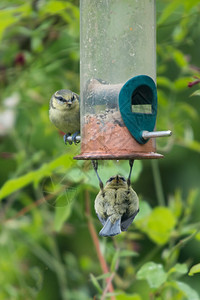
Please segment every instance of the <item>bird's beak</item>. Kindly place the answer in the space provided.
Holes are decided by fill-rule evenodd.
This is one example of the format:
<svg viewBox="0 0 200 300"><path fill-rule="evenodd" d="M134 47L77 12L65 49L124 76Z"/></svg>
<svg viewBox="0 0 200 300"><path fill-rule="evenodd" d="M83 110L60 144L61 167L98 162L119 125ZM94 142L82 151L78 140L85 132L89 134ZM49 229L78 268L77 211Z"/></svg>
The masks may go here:
<svg viewBox="0 0 200 300"><path fill-rule="evenodd" d="M71 101L68 101L66 102L68 107L71 107L72 103Z"/></svg>
<svg viewBox="0 0 200 300"><path fill-rule="evenodd" d="M116 179L117 184L119 181L119 176L117 174Z"/></svg>

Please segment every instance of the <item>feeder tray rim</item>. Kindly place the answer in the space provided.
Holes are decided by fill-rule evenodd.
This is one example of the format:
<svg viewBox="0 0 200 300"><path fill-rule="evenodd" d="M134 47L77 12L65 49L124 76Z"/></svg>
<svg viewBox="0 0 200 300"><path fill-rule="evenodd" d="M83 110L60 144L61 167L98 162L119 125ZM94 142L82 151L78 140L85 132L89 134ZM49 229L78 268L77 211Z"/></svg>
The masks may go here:
<svg viewBox="0 0 200 300"><path fill-rule="evenodd" d="M157 159L164 158L164 155L157 153L151 152L147 153L141 152L135 152L137 153L127 154L121 154L117 155L109 154L96 154L88 153L78 155L74 157L73 158L73 159L80 160L124 160L135 159L139 160L146 159Z"/></svg>

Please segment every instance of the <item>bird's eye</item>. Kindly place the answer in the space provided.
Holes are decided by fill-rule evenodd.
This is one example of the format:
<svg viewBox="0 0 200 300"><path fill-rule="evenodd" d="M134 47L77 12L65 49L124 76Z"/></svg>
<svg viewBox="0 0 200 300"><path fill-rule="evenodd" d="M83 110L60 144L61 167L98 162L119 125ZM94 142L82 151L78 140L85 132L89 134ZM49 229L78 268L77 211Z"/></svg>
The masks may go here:
<svg viewBox="0 0 200 300"><path fill-rule="evenodd" d="M62 96L55 96L56 99L63 102L67 102L66 101Z"/></svg>
<svg viewBox="0 0 200 300"><path fill-rule="evenodd" d="M64 99L63 97L59 96L57 99L61 101L65 100Z"/></svg>
<svg viewBox="0 0 200 300"><path fill-rule="evenodd" d="M71 98L72 102L73 101L75 100L75 96L73 95Z"/></svg>

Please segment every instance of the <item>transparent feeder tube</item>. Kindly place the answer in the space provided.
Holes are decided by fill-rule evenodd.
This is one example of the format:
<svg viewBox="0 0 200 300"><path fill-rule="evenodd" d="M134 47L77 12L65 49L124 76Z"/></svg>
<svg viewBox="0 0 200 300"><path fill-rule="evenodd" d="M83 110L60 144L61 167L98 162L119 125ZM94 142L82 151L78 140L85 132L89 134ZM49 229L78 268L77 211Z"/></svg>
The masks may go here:
<svg viewBox="0 0 200 300"><path fill-rule="evenodd" d="M151 145L149 150L148 145L139 146L133 141L134 145L129 141L134 140L123 123L119 110L118 99L119 91L126 81L137 75L148 75L156 82L156 49L155 26L155 1L143 0L80 0L81 26L81 33L80 54L81 58L80 69L80 87L81 109L81 156L95 156L107 154L111 156L121 155L135 151L143 152L154 151L154 147Z"/></svg>

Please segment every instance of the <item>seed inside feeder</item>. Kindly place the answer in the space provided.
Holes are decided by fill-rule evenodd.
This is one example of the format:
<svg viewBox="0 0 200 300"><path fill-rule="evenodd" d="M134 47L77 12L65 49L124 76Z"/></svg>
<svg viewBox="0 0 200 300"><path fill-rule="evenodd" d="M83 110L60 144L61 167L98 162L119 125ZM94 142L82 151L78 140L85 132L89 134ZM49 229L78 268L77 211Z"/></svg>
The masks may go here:
<svg viewBox="0 0 200 300"><path fill-rule="evenodd" d="M91 153L97 155L103 152L107 156L111 155L115 156L115 153L118 153L118 155L135 154L136 151L141 152L148 152L154 150L155 148L151 139L147 144L143 145L139 145L131 135L127 128L125 126L120 113L117 109L106 109L105 113L93 114L88 114L84 116L84 119L82 131L82 137L81 150L84 154Z"/></svg>

